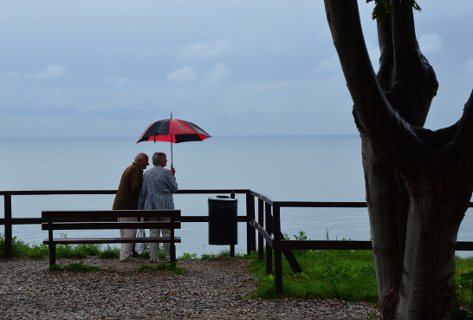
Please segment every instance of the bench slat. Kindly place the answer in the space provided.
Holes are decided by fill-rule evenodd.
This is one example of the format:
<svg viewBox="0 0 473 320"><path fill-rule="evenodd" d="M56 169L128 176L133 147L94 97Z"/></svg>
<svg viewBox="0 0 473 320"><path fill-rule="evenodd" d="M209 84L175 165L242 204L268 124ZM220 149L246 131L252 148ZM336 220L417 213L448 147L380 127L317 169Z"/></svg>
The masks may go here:
<svg viewBox="0 0 473 320"><path fill-rule="evenodd" d="M93 244L124 243L171 243L171 237L138 237L134 238L53 238L51 243L58 244ZM174 243L181 243L181 237L174 237ZM50 244L51 242L47 237L43 242L43 244Z"/></svg>
<svg viewBox="0 0 473 320"><path fill-rule="evenodd" d="M152 217L169 217L172 215L174 216L175 220L179 220L181 215L181 210L99 210L97 211L42 211L42 218L48 220L51 216L53 219L53 221L62 221L63 218L65 222L66 221L80 221L83 219L89 220L92 219L98 219L97 221L107 220L111 220L112 218L125 217L143 217L147 218Z"/></svg>
<svg viewBox="0 0 473 320"><path fill-rule="evenodd" d="M180 229L181 225L180 221L175 221L172 223L169 221L144 221L142 222L138 221L136 222L55 222L51 223L45 222L42 223L42 230L70 230L93 229L95 230L100 229L172 229Z"/></svg>

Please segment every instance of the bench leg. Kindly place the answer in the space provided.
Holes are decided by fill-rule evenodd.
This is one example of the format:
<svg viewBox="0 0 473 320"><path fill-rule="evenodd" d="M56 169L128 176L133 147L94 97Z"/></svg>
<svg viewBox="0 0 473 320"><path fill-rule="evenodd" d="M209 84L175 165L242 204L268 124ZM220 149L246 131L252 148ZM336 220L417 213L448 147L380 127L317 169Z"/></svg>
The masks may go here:
<svg viewBox="0 0 473 320"><path fill-rule="evenodd" d="M52 266L56 264L56 244L51 244L49 245L50 253L50 266Z"/></svg>
<svg viewBox="0 0 473 320"><path fill-rule="evenodd" d="M172 262L176 261L176 248L174 243L171 243L170 246L170 261Z"/></svg>

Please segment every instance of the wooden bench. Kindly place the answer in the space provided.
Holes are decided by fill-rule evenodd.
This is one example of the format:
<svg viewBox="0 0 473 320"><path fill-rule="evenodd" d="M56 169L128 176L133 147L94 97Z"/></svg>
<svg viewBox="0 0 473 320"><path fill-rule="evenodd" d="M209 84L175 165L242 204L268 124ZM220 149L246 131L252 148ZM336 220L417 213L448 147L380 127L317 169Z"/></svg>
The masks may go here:
<svg viewBox="0 0 473 320"><path fill-rule="evenodd" d="M67 245L72 244L99 244L122 243L170 243L170 254L171 261L176 261L176 256L175 243L181 243L181 237L175 237L175 229L181 229L181 214L180 210L107 210L105 211L42 211L42 230L48 230L48 237L43 242L43 244L49 245L50 255L50 266L56 264L56 245L61 244ZM170 229L170 237L147 237L125 238L118 237L114 238L54 238L54 231L75 230L98 230L101 229ZM130 217L145 218L166 217L170 218L170 221L149 221L121 222L117 220L122 217Z"/></svg>

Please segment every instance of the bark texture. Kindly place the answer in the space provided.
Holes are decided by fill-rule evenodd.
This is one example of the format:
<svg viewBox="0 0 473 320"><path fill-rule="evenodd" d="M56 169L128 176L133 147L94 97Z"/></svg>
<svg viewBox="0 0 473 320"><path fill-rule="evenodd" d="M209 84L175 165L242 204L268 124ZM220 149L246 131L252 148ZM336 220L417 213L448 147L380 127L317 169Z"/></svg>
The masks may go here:
<svg viewBox="0 0 473 320"><path fill-rule="evenodd" d="M366 185L366 193L371 226L382 319L449 319L455 300L454 271L454 258L457 233L470 199L473 188L473 176L471 166L473 152L472 117L471 112L472 98L467 102L462 118L451 127L435 131L422 128L438 86L434 71L420 50L416 37L412 8L401 5L400 0L390 0L395 10L384 23L378 25L380 55L380 69L376 75L372 67L366 48L359 18L357 0L325 0L328 23L354 105L354 118L362 140L362 154Z"/></svg>

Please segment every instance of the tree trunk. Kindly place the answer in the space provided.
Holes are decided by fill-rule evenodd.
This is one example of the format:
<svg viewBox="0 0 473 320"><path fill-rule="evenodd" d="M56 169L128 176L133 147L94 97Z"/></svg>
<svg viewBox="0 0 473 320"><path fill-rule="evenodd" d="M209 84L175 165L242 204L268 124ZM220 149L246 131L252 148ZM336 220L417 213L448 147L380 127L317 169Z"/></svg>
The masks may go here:
<svg viewBox="0 0 473 320"><path fill-rule="evenodd" d="M470 168L473 157L473 133L472 96L467 104L461 121L451 127L434 132L422 129L431 103L438 86L433 70L418 48L411 8L401 6L399 0L390 0L396 10L384 24L378 26L381 53L380 70L376 78L363 39L356 0L325 0L328 21L346 80L354 102L354 114L356 123L361 135L367 199L371 228L382 319L449 319L455 301L454 268L455 247L458 230L473 190L473 174Z"/></svg>
<svg viewBox="0 0 473 320"><path fill-rule="evenodd" d="M403 268L403 261L409 204L409 196L404 183L398 172L371 143L368 137L361 133L362 144L363 164L365 173L366 193L369 211L378 284L378 294L382 312L386 318L393 318L398 300L397 294ZM432 99L435 95L438 87L435 74L430 65L421 52L416 39L413 15L411 7L401 6L397 1L392 3L396 12L395 16L388 15L385 22L378 24L378 35L380 51L380 67L377 76L384 93L394 110L401 115L403 119L411 124L422 126L425 122Z"/></svg>
<svg viewBox="0 0 473 320"><path fill-rule="evenodd" d="M384 314L393 314L397 303L397 293L402 273L408 210L408 194L404 185L394 168L373 146L366 135L361 133L362 145L362 160L365 174L366 196L370 220L371 232L378 290L379 303Z"/></svg>
<svg viewBox="0 0 473 320"><path fill-rule="evenodd" d="M455 303L455 286L454 282L455 262L455 247L458 230L469 199L459 199L450 195L442 194L430 188L419 194L411 195L404 263L404 268L399 290L399 300L396 319L450 319L450 315ZM422 189L417 186L416 190Z"/></svg>

